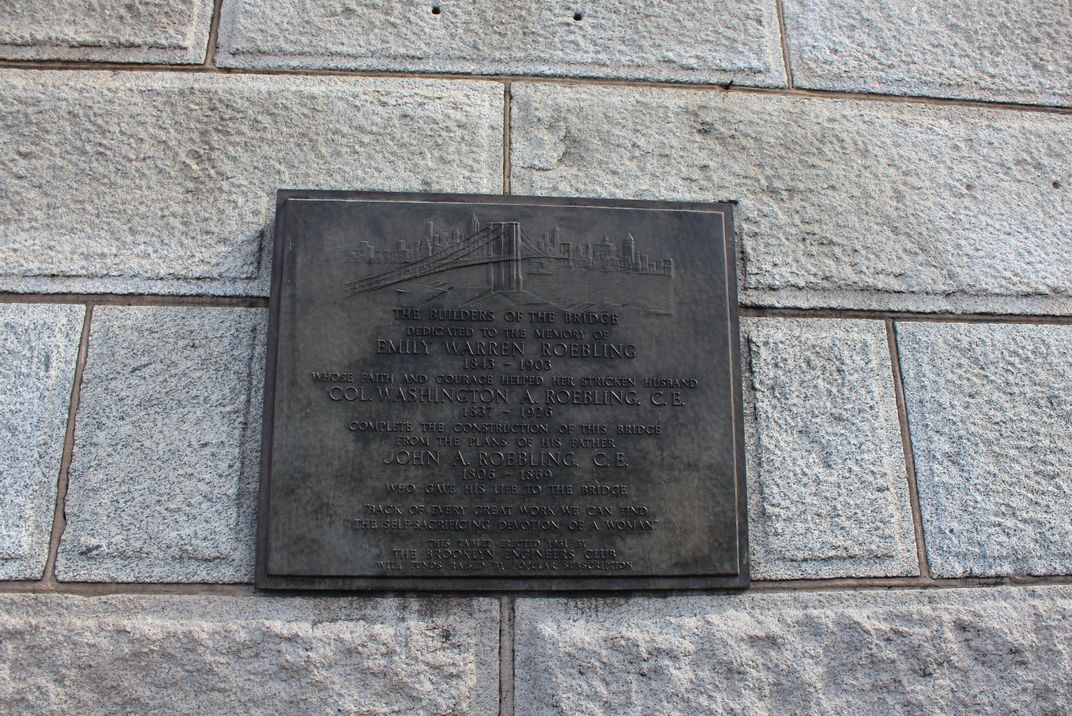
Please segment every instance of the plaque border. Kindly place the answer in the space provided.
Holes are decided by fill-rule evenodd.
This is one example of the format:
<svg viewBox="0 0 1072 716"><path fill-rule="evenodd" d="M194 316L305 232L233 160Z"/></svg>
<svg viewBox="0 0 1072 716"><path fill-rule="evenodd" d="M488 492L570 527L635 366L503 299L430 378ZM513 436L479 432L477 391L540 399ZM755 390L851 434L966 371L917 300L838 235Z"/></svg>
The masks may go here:
<svg viewBox="0 0 1072 716"><path fill-rule="evenodd" d="M695 202L527 196L518 195L279 189L276 196L276 208L272 242L273 250L261 441L261 455L256 532L255 588L274 591L401 592L601 592L713 590L746 589L750 584L739 316L733 207L736 202ZM483 577L389 577L285 576L268 574L267 564L271 463L278 354L281 289L285 255L282 237L286 235L287 202L291 200L334 200L433 203L529 204L539 206L577 206L696 211L722 214L728 336L730 355L737 523L738 569L737 575L575 577L571 576Z"/></svg>

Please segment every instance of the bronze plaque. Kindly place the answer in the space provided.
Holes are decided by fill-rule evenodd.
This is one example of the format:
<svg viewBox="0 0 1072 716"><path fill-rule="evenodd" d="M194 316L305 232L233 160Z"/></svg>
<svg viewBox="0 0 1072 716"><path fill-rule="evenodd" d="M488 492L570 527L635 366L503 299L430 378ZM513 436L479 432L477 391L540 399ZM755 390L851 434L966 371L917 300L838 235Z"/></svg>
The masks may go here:
<svg viewBox="0 0 1072 716"><path fill-rule="evenodd" d="M730 205L521 197L282 191L278 195L259 516L257 586L287 589L630 589L744 587L748 582L738 326L732 217Z"/></svg>

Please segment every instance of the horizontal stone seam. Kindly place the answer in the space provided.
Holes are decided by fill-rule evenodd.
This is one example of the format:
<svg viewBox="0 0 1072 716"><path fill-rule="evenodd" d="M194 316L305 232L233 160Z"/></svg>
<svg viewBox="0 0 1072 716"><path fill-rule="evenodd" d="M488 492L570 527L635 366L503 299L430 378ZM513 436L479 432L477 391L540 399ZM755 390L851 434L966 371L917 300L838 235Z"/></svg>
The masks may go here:
<svg viewBox="0 0 1072 716"><path fill-rule="evenodd" d="M196 65L138 63L113 63L57 60L33 61L0 59L0 69L17 69L51 71L166 72L192 74L319 77L320 76L377 79L409 79L455 81L546 84L564 86L665 89L687 91L736 92L817 99L870 101L880 103L902 103L943 107L957 107L991 109L1063 115L1072 115L1072 106L1061 106L972 99L862 92L848 92L790 87L756 87L732 83L722 84L623 79L615 79L568 76L552 77L536 75L477 74L364 70L265 68L223 68L208 64Z"/></svg>
<svg viewBox="0 0 1072 716"><path fill-rule="evenodd" d="M47 594L81 596L104 596L116 594L164 595L244 595L263 594L249 584L191 583L152 584L148 583L107 583L63 582L44 580L37 581L0 581L0 594Z"/></svg>
<svg viewBox="0 0 1072 716"><path fill-rule="evenodd" d="M887 310L822 308L764 307L741 305L738 311L742 317L760 317L818 319L865 319L941 323L987 323L1010 324L1064 325L1072 325L1072 315L1055 315L1000 313L939 313Z"/></svg>
<svg viewBox="0 0 1072 716"><path fill-rule="evenodd" d="M73 304L91 306L180 306L203 307L267 307L269 298L260 296L167 295L143 294L109 294L17 293L1 292L0 303L55 304Z"/></svg>
<svg viewBox="0 0 1072 716"><path fill-rule="evenodd" d="M857 320L861 319L943 323L986 323L1040 325L1072 325L1072 315L1009 314L999 313L943 313L825 308L762 307L740 305L740 317L760 318L828 319ZM0 303L53 304L70 304L90 306L151 306L238 307L261 308L268 306L269 298L261 296L235 296L101 293L97 294L0 292Z"/></svg>
<svg viewBox="0 0 1072 716"><path fill-rule="evenodd" d="M792 591L828 591L871 589L948 589L955 588L970 589L981 589L999 587L1029 587L1072 584L1072 575L1056 575L973 577L952 578L914 577L842 578L752 581L751 591L787 592Z"/></svg>
<svg viewBox="0 0 1072 716"><path fill-rule="evenodd" d="M40 581L0 581L0 594L17 594L21 593L94 596L117 594L177 595L251 595L287 597L300 596L312 597L429 598L443 597L462 598L565 598L597 596L618 599L635 597L696 596L715 594L740 593L734 590L686 589L660 590L483 590L391 591L275 591L259 590L250 584L186 583L124 583L64 582L50 583ZM749 592L848 591L875 589L983 589L995 587L1031 587L1055 585L1072 585L1072 574L1067 575L948 578L914 577L836 578L752 581Z"/></svg>

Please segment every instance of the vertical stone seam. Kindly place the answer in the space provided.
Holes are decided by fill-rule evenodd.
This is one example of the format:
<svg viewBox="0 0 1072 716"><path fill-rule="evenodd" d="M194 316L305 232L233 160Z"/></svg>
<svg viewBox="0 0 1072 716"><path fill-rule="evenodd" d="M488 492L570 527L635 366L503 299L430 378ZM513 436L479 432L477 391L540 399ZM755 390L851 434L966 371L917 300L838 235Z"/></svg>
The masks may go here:
<svg viewBox="0 0 1072 716"><path fill-rule="evenodd" d="M506 595L500 597L499 644L499 716L514 716L514 675L515 597Z"/></svg>
<svg viewBox="0 0 1072 716"><path fill-rule="evenodd" d="M222 8L223 0L214 0L207 46L205 50L205 55L204 66L209 67L216 67L215 60L217 51L219 28L221 20Z"/></svg>
<svg viewBox="0 0 1072 716"><path fill-rule="evenodd" d="M87 355L93 304L86 304L71 392L68 416L57 486L53 524L51 533L49 551L42 580L45 585L57 586L55 570L60 542L66 526L65 503L69 480L69 470L73 455L77 409L78 410L81 386Z"/></svg>
<svg viewBox="0 0 1072 716"><path fill-rule="evenodd" d="M914 528L917 554L920 576L926 579L932 579L928 561L919 499L909 421L907 413L906 400L895 323L892 319L886 319L885 324L898 417L907 478L910 504Z"/></svg>
<svg viewBox="0 0 1072 716"><path fill-rule="evenodd" d="M256 531L260 476L260 453L263 424L263 401L266 370L265 353L259 349L267 344L266 323L257 320L253 323L250 330L251 342L249 358L249 379L246 390L246 398L243 412L246 423L242 432L238 475L236 521L234 528L236 542L241 543L248 534L250 545L255 548L257 538ZM249 553L248 566L245 582L252 582L255 578L256 555ZM264 309L242 308L242 312L256 311L258 316ZM252 525L248 532L243 531L244 524ZM261 407L257 406L258 395L261 400ZM248 512L244 512L243 504L247 506Z"/></svg>
<svg viewBox="0 0 1072 716"><path fill-rule="evenodd" d="M510 181L511 173L511 113L512 87L510 82L504 82L503 119L503 135L502 144L503 168L502 191L505 196L511 193Z"/></svg>
<svg viewBox="0 0 1072 716"><path fill-rule="evenodd" d="M779 30L781 48L786 79L788 89L794 89L794 85L791 67L787 33L784 16L783 0L775 0L776 12Z"/></svg>

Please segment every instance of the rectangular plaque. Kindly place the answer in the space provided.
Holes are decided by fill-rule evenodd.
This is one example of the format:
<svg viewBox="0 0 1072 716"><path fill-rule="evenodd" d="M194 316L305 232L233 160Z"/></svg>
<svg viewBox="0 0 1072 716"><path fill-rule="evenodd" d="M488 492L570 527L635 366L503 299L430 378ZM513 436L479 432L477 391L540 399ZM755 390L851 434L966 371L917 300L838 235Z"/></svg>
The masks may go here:
<svg viewBox="0 0 1072 716"><path fill-rule="evenodd" d="M631 589L745 587L748 581L737 301L730 205L486 196L280 191L277 206L258 535L257 586L286 589Z"/></svg>

